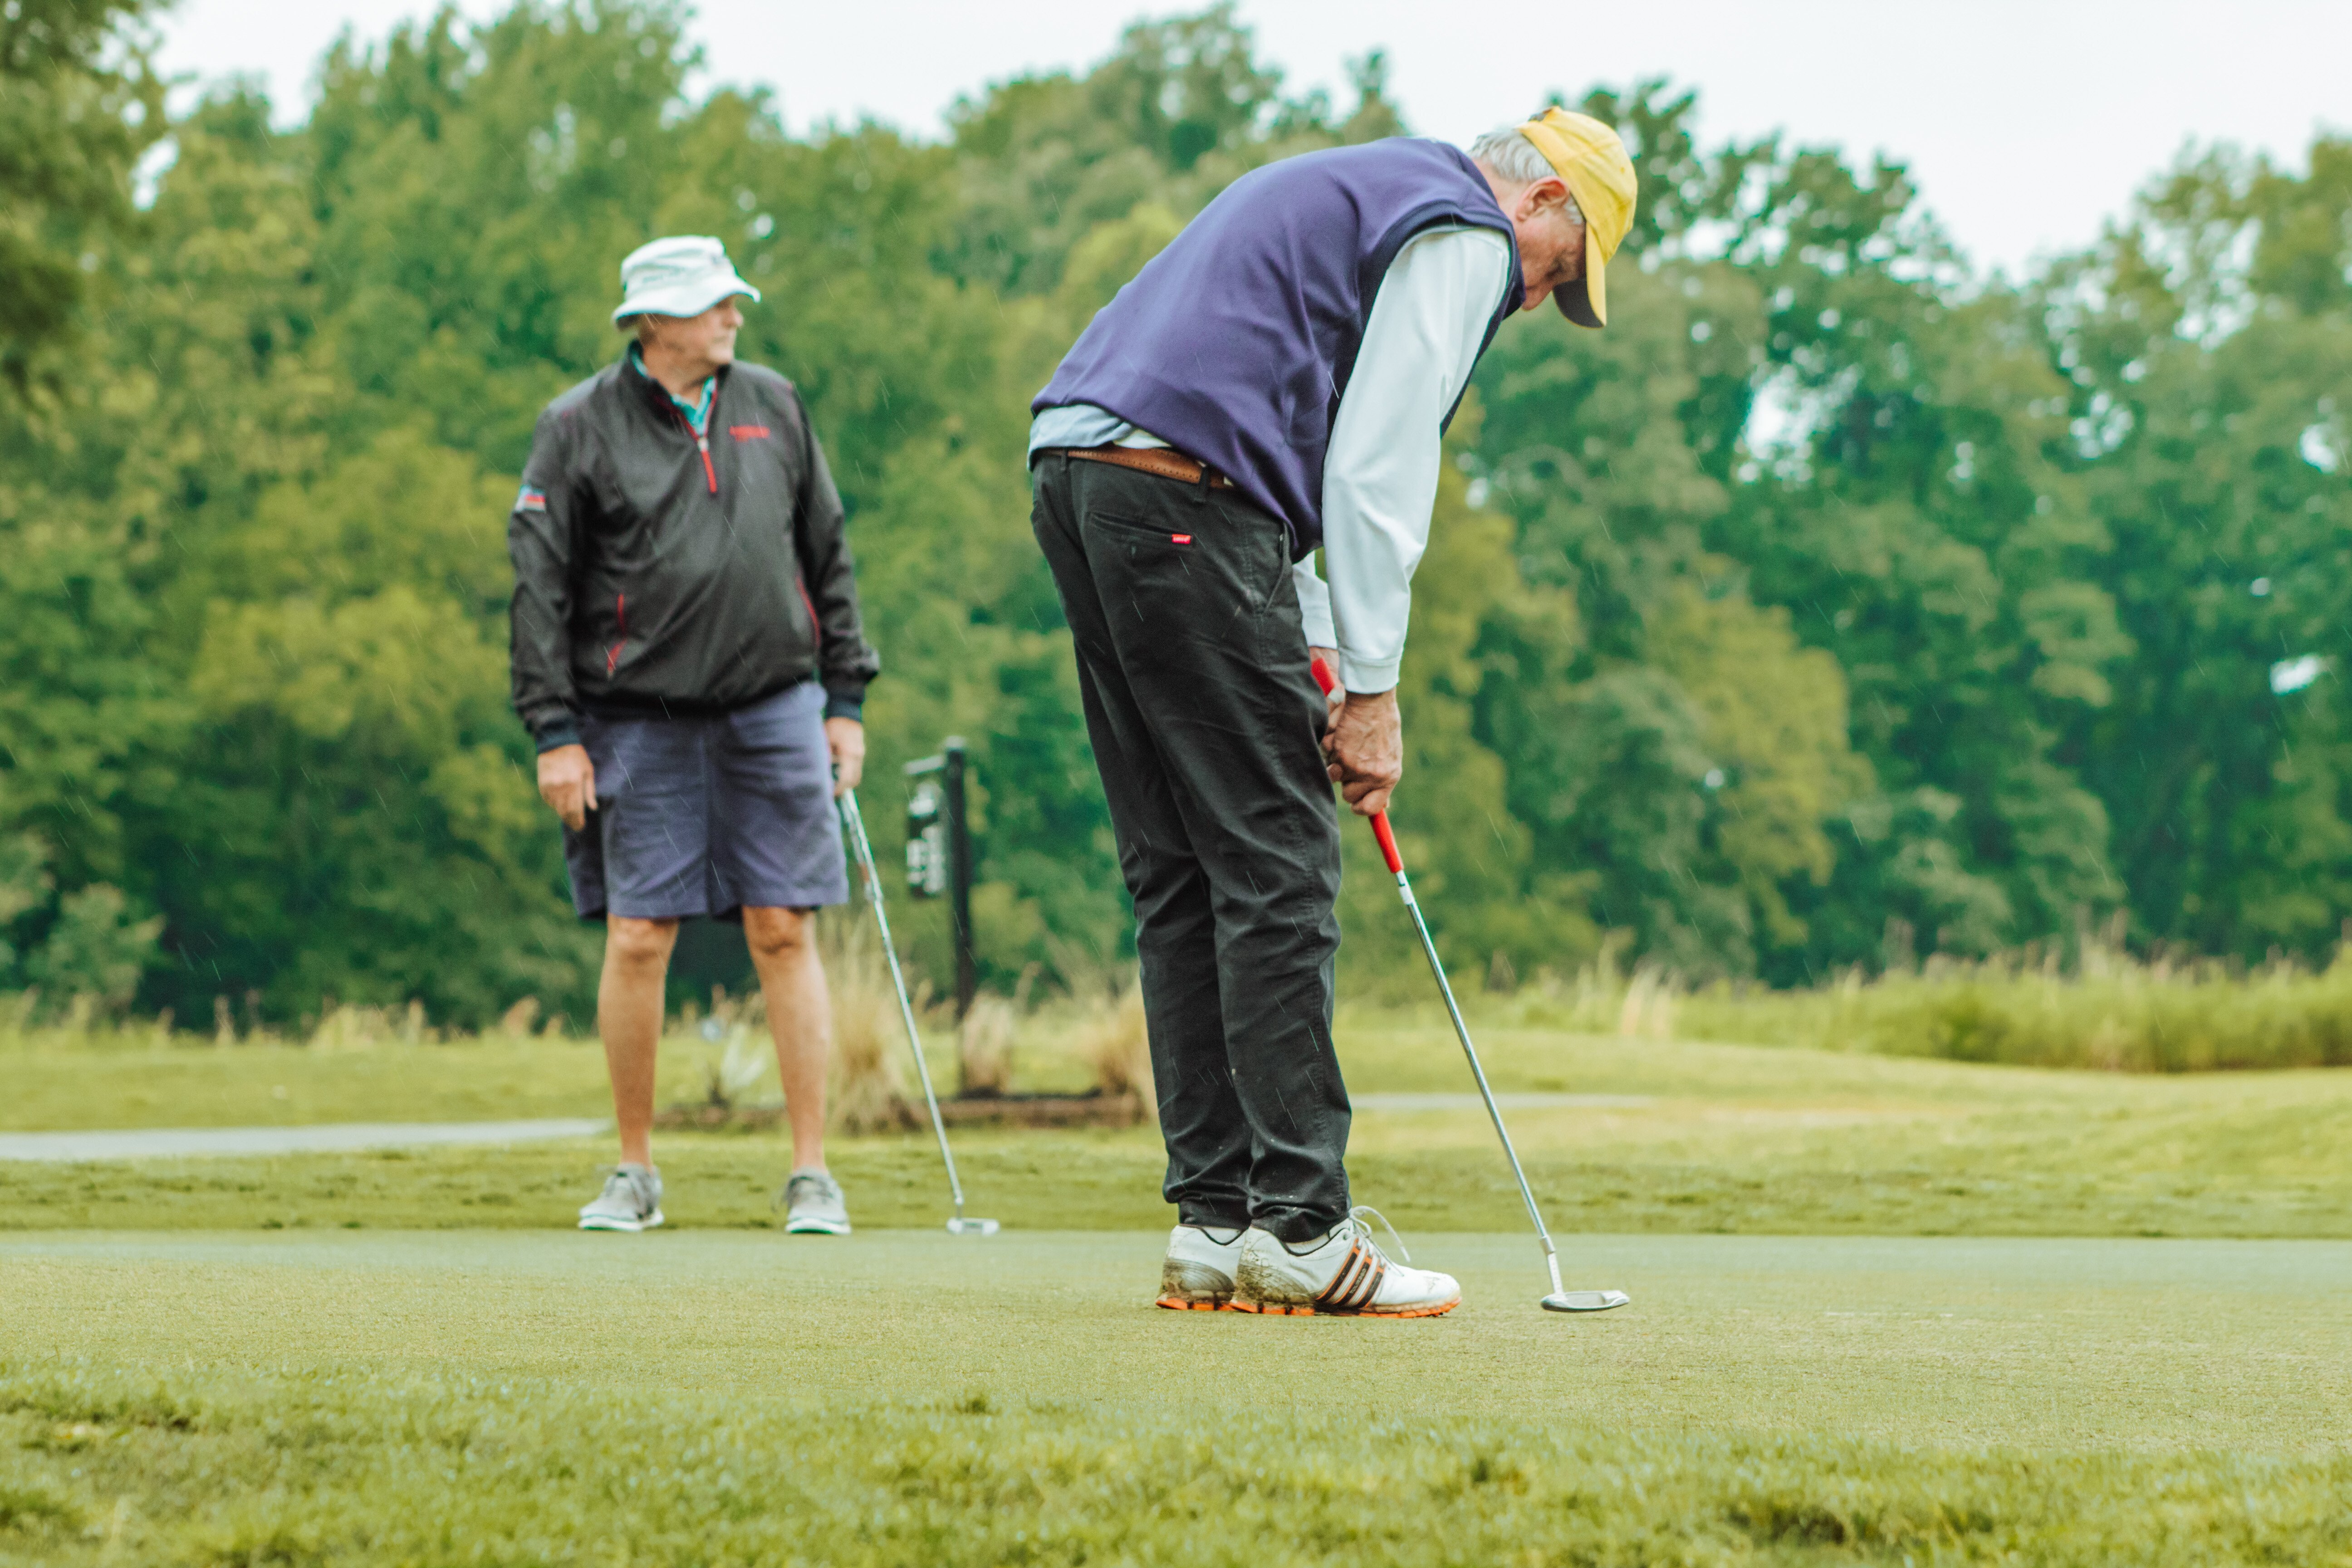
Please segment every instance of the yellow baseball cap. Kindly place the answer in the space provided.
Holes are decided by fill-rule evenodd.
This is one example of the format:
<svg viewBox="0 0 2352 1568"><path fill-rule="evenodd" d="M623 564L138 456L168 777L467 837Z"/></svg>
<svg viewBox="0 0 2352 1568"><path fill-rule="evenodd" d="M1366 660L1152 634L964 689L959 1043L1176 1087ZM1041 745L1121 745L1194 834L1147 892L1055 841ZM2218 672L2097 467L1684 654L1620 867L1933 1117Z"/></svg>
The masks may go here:
<svg viewBox="0 0 2352 1568"><path fill-rule="evenodd" d="M1606 323L1605 268L1630 229L1636 205L1637 185L1633 166L1620 137L1609 125L1590 116L1554 107L1519 127L1556 171L1572 194L1586 221L1585 263L1582 279L1555 290L1555 300L1561 313L1579 325L1598 329Z"/></svg>

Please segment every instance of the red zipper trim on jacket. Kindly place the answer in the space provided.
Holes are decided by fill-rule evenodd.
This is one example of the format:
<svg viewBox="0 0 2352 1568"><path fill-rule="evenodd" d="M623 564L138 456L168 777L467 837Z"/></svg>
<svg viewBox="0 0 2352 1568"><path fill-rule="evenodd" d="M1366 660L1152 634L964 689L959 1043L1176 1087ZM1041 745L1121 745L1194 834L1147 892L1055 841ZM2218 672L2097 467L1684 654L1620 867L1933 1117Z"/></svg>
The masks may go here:
<svg viewBox="0 0 2352 1568"><path fill-rule="evenodd" d="M611 647L607 652L607 672L609 678L615 671L618 654L625 645L626 637L625 621L625 594L616 595L616 613L617 627L621 634L621 640Z"/></svg>
<svg viewBox="0 0 2352 1568"><path fill-rule="evenodd" d="M709 492L715 496L719 492L710 454L707 436L695 430L691 423L681 411L673 406L673 412L694 440L706 472Z"/></svg>
<svg viewBox="0 0 2352 1568"><path fill-rule="evenodd" d="M805 607L811 623L813 653L821 650L824 634L815 608L806 588L803 577L796 574L795 584Z"/></svg>

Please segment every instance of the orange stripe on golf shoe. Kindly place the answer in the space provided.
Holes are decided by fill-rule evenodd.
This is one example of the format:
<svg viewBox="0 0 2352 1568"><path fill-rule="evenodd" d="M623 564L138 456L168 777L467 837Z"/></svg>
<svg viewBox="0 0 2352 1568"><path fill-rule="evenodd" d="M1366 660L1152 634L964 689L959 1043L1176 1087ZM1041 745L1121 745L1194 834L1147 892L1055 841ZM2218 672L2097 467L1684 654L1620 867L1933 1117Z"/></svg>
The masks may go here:
<svg viewBox="0 0 2352 1568"><path fill-rule="evenodd" d="M1313 1300L1315 1306L1338 1307L1343 1305L1346 1293L1354 1282L1354 1276L1361 1262L1361 1246L1360 1241L1351 1246L1350 1249L1335 1270L1328 1283Z"/></svg>
<svg viewBox="0 0 2352 1568"><path fill-rule="evenodd" d="M1315 1305L1337 1311L1362 1311L1376 1299L1386 1270L1386 1260L1361 1238L1358 1238L1334 1276L1332 1283L1315 1298Z"/></svg>

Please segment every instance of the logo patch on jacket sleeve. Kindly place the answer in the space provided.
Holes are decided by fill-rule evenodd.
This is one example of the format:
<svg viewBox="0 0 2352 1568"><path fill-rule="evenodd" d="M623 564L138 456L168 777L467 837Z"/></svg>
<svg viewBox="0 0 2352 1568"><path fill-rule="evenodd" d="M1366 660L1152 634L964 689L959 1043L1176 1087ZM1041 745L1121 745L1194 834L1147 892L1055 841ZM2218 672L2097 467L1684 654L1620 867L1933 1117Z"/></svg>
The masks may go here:
<svg viewBox="0 0 2352 1568"><path fill-rule="evenodd" d="M524 485L520 489L515 503L515 510L524 511L544 511L548 510L546 496L543 490Z"/></svg>

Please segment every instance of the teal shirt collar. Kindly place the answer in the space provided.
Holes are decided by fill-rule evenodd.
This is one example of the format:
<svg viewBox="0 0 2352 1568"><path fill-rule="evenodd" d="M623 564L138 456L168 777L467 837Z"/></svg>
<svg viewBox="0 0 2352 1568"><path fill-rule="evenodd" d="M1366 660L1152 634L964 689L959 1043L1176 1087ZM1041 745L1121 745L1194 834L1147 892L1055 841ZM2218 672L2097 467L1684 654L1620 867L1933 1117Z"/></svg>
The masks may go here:
<svg viewBox="0 0 2352 1568"><path fill-rule="evenodd" d="M695 401L689 402L663 386L663 390L688 422L696 436L705 435L709 416L714 399L715 377L709 377L701 383ZM632 366L649 380L653 379L646 369L638 344L632 342L627 351Z"/></svg>

